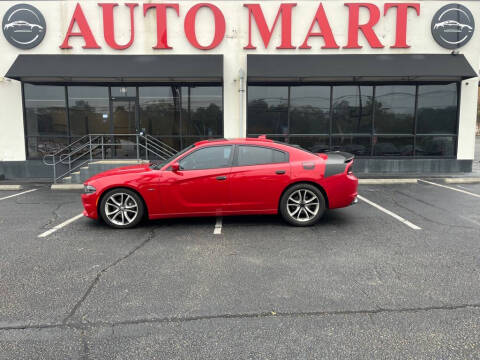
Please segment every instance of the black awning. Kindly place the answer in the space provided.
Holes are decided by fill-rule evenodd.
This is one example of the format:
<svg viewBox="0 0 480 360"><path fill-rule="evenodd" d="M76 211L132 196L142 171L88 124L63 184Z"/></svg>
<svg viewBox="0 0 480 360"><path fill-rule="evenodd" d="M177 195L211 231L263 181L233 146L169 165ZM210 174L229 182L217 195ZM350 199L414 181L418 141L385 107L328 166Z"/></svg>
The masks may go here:
<svg viewBox="0 0 480 360"><path fill-rule="evenodd" d="M108 81L117 82L142 81L149 82L178 81L221 81L223 77L223 55L217 55L19 55L5 76L13 79L34 82L66 82L71 81L92 82L99 81L104 82Z"/></svg>
<svg viewBox="0 0 480 360"><path fill-rule="evenodd" d="M361 55L360 55L343 54L345 55L247 55L248 81L252 82L273 81L296 81L300 82L323 81L379 81L392 80L399 81L458 80L472 78L478 76L467 60L464 55L438 54Z"/></svg>

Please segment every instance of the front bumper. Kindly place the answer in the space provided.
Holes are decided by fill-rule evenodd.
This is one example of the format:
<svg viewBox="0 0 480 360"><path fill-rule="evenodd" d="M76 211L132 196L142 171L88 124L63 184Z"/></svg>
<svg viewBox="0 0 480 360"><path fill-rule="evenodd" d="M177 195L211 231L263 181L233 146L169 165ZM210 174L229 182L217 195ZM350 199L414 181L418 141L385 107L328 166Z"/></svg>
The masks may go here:
<svg viewBox="0 0 480 360"><path fill-rule="evenodd" d="M96 193L91 193L93 194L83 194L81 195L83 207L84 207L83 215L90 218L94 219L98 219L97 202L98 197Z"/></svg>

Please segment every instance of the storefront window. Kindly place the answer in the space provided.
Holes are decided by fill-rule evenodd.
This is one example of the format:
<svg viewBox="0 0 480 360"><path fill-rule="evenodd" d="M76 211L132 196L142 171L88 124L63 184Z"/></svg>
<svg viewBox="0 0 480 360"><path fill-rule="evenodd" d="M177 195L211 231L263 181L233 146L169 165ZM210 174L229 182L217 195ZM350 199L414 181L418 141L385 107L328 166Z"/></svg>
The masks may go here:
<svg viewBox="0 0 480 360"><path fill-rule="evenodd" d="M333 86L333 93L332 106L333 114L332 123L333 127L332 132L335 134L356 134L371 133L372 124L373 86Z"/></svg>
<svg viewBox="0 0 480 360"><path fill-rule="evenodd" d="M330 150L347 151L359 156L404 157L451 157L455 156L458 112L457 102L458 98L457 83L448 84L410 84L406 85L368 84L326 86L298 85L287 86L265 85L252 85L248 87L248 95L247 132L248 136L268 135L272 139L297 144L314 152Z"/></svg>
<svg viewBox="0 0 480 360"><path fill-rule="evenodd" d="M68 92L69 117L70 123L70 132L71 136L82 136L88 134L107 134L111 132L110 127L109 100L108 87L90 86L69 86L67 90Z"/></svg>
<svg viewBox="0 0 480 360"><path fill-rule="evenodd" d="M177 88L173 86L157 86L153 87L139 87L139 94L140 116L140 128L145 129L146 133L156 136L159 135L179 135L179 114L175 111L176 105L180 100Z"/></svg>
<svg viewBox="0 0 480 360"><path fill-rule="evenodd" d="M382 86L376 86L374 113L375 133L380 134L413 134L414 124L415 102L415 86L396 85Z"/></svg>
<svg viewBox="0 0 480 360"><path fill-rule="evenodd" d="M455 134L457 130L457 85L454 83L446 85L421 85L418 89L418 107L417 134Z"/></svg>
<svg viewBox="0 0 480 360"><path fill-rule="evenodd" d="M330 110L330 86L296 86L290 88L290 134L329 134Z"/></svg>
<svg viewBox="0 0 480 360"><path fill-rule="evenodd" d="M214 87L202 86L182 87L181 91L182 97L182 136L218 137L223 134L222 89L223 88L216 86Z"/></svg>
<svg viewBox="0 0 480 360"><path fill-rule="evenodd" d="M257 134L288 134L288 87L284 86L248 86L248 108L247 113L248 119L255 119L252 121L248 122L248 133Z"/></svg>
<svg viewBox="0 0 480 360"><path fill-rule="evenodd" d="M61 86L49 86L25 84L24 87L27 145L27 150L29 158L41 158L45 155L62 147L69 141L67 137L68 133L66 108L65 97L65 87Z"/></svg>

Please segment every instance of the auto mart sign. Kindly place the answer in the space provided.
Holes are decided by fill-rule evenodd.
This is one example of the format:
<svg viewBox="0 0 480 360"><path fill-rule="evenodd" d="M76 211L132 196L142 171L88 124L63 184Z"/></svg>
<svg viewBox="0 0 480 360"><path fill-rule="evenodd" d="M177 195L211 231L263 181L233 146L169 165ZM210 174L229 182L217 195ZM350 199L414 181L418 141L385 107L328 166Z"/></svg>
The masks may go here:
<svg viewBox="0 0 480 360"><path fill-rule="evenodd" d="M315 12L301 24L293 24L291 15L303 4L291 3L282 3L274 5L266 3L238 3L245 11L244 21L248 24L248 39L242 47L246 50L254 50L258 48L295 49L312 49L311 40L315 38L323 40L316 43L322 49L359 49L363 47L359 42L359 37L363 36L368 47L375 49L387 47L398 49L410 47L407 37L407 29L410 21L415 21L421 16L421 4L413 2L388 2L379 6L372 3L347 2L343 4L349 13L346 25L346 41L340 44L331 26L331 17L336 15L327 13L320 1ZM221 8L213 3L198 3L191 5L184 3L128 3L120 4L99 2L98 7L102 20L103 37L107 46L116 50L124 50L130 48L135 41L135 33L140 26L135 23L135 14L141 10L143 17L154 16L156 23L156 35L152 34L152 48L156 50L167 50L175 48L169 43L168 31L174 26L179 26L179 22L167 21L167 15L177 17L185 13L183 21L183 33L187 41L196 49L208 51L214 49L220 45L225 37L227 20ZM441 46L452 49L465 45L472 36L474 29L473 16L469 21L465 20L471 12L465 7L458 4L449 4L454 8L461 9L461 13L468 13L458 22L447 19L452 12L444 16L446 20L432 19L432 35ZM99 34L93 34L91 24L99 18L86 15L81 3L77 3L62 37L63 41L58 45L62 49L72 49L71 39L78 38L84 39L83 49L101 49L98 40ZM197 15L201 10L210 12L213 23L213 34L208 42L200 41L197 32L198 22ZM396 14L390 30L396 34L392 43L382 42L375 29L385 16L391 13ZM3 32L6 37L20 31L27 32L39 28L32 24L26 25L22 19L17 19L15 23L4 23ZM119 43L115 36L115 27L129 29L129 40ZM265 20L264 8L268 6L275 6L276 15L273 22ZM129 14L129 21L119 22L114 13L122 11ZM293 30L302 33L302 41L294 42L291 35ZM445 45L443 39L452 37L464 40ZM279 31L281 35L278 39L272 40L273 31ZM255 41L252 32L257 32L261 36ZM359 15L367 13L366 19Z"/></svg>

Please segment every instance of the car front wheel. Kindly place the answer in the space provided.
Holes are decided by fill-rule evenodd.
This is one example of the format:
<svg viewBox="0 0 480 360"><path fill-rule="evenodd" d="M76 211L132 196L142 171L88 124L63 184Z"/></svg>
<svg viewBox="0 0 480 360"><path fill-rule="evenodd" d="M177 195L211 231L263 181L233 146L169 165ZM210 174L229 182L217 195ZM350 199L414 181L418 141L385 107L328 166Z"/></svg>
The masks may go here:
<svg viewBox="0 0 480 360"><path fill-rule="evenodd" d="M102 199L99 210L102 218L106 224L112 227L122 229L135 227L142 219L144 214L144 205L142 199L134 192L128 189L120 188L108 191Z"/></svg>
<svg viewBox="0 0 480 360"><path fill-rule="evenodd" d="M283 194L280 204L280 211L284 220L289 223L296 226L309 226L315 224L323 215L326 209L325 200L321 192L315 186L308 184L299 184L291 187Z"/></svg>

